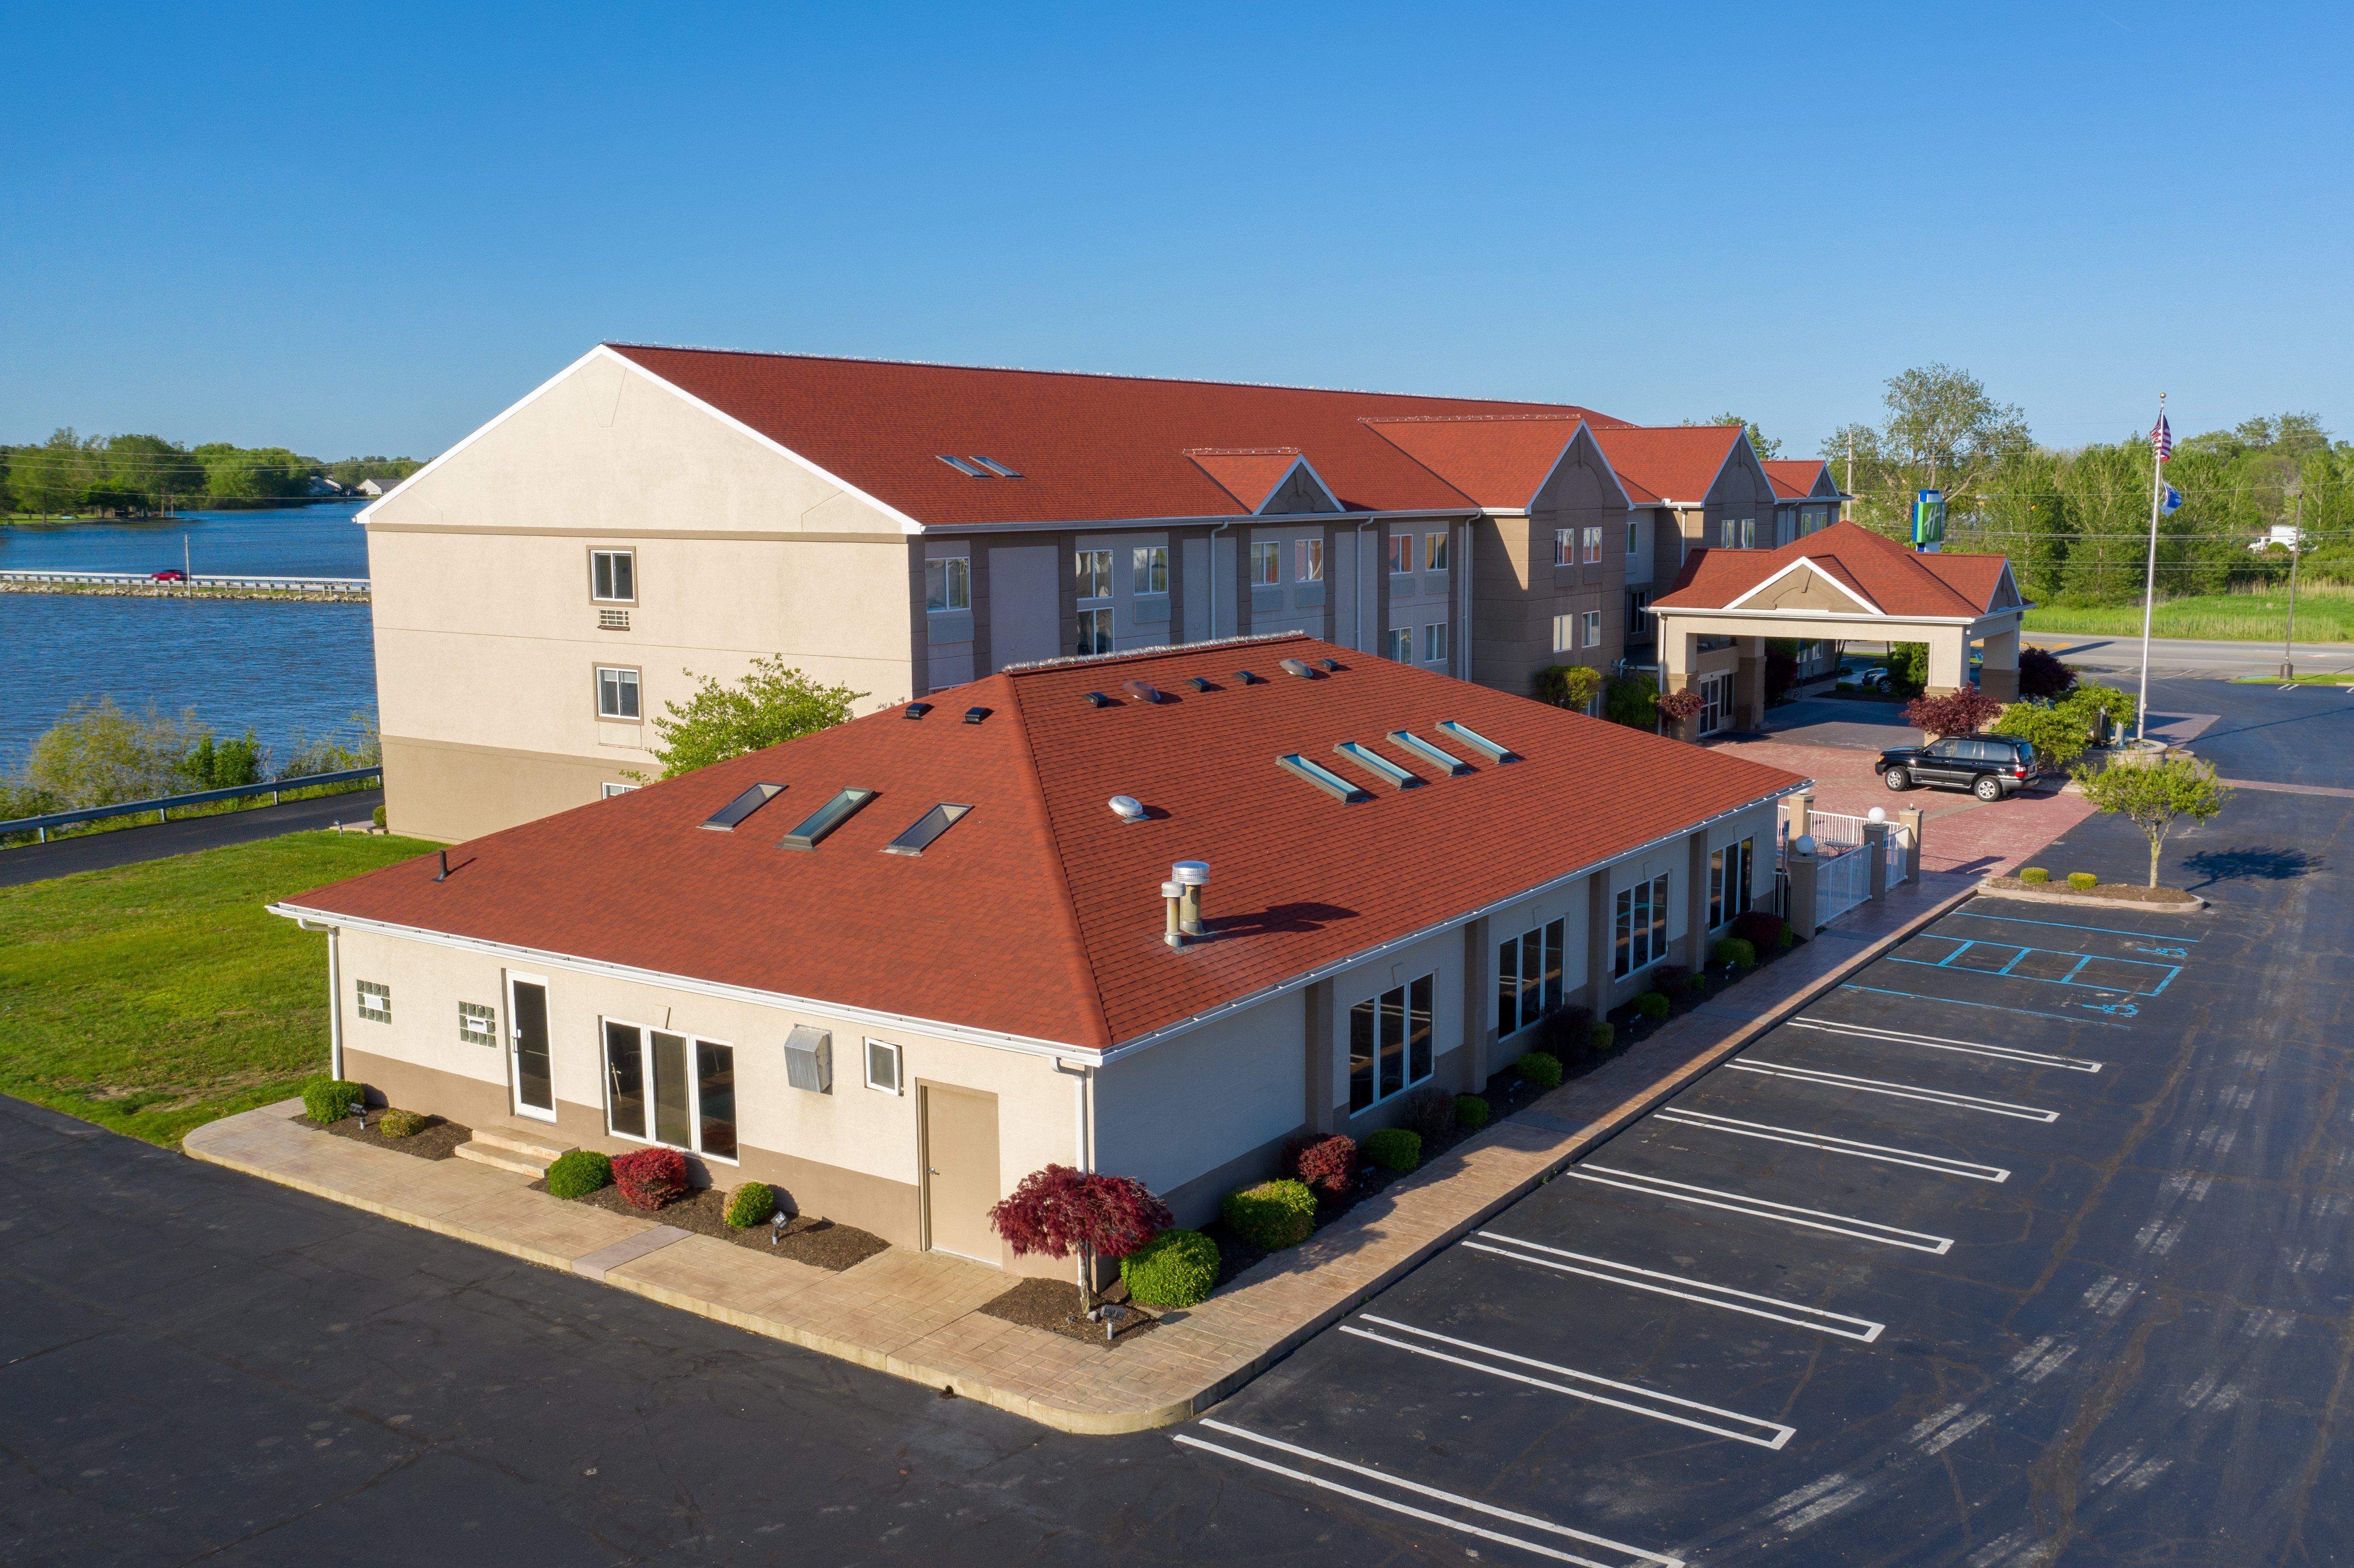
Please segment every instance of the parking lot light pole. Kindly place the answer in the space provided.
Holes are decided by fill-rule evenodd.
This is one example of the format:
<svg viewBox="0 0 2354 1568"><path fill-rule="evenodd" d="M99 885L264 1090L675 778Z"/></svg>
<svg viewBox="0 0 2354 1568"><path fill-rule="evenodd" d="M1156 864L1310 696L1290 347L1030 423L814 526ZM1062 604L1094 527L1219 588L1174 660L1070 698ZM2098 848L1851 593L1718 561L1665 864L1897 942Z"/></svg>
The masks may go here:
<svg viewBox="0 0 2354 1568"><path fill-rule="evenodd" d="M2295 501L2295 518L2290 543L2292 556L2286 625L2281 676L2285 683L2294 682L2293 644L2298 564L2301 553L2302 485L2301 479L2291 482L2288 489Z"/></svg>

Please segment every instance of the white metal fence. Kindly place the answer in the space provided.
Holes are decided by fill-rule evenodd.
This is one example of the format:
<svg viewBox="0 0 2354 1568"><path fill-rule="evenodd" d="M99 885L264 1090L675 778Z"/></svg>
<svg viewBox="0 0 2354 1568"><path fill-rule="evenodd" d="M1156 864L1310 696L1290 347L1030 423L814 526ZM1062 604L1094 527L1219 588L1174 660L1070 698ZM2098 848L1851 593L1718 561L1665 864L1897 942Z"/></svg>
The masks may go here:
<svg viewBox="0 0 2354 1568"><path fill-rule="evenodd" d="M1817 896L1816 919L1819 925L1827 925L1870 898L1870 856L1851 851L1819 860L1816 874Z"/></svg>

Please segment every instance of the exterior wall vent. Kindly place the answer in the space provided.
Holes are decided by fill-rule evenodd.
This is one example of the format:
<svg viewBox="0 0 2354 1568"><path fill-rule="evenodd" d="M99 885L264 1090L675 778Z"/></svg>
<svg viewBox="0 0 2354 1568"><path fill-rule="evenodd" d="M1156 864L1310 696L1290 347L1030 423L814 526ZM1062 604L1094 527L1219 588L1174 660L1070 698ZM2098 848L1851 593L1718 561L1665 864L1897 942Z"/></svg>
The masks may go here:
<svg viewBox="0 0 2354 1568"><path fill-rule="evenodd" d="M790 1031L784 1046L789 1086L796 1090L830 1095L832 1083L831 1031L800 1024Z"/></svg>

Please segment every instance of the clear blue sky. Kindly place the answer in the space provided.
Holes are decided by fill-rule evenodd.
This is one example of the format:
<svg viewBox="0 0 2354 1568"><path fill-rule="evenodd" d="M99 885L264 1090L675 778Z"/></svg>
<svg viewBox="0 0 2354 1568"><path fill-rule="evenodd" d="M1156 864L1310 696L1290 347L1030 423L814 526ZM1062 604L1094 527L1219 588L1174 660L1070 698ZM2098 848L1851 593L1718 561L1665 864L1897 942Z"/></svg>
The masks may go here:
<svg viewBox="0 0 2354 1568"><path fill-rule="evenodd" d="M2349 8L2295 5L1664 6L968 7L248 7L225 0L204 7L12 6L0 161L0 440L39 440L56 425L292 446L314 455L437 452L601 338L1566 400L1653 422L1737 409L1804 452L1845 419L1876 419L1883 377L1935 359L1970 368L2062 446L2145 429L2162 388L2186 432L2296 408L2354 437L2349 292Z"/></svg>

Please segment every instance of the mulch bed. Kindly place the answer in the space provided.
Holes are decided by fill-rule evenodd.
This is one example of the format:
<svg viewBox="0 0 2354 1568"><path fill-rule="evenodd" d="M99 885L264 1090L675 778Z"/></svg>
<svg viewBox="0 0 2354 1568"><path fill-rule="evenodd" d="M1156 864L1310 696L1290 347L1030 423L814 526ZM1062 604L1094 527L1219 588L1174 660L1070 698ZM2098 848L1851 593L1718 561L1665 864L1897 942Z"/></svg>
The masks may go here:
<svg viewBox="0 0 2354 1568"><path fill-rule="evenodd" d="M302 1112L290 1118L312 1130L424 1159L439 1160L452 1158L456 1148L472 1138L471 1128L438 1117L429 1118L426 1128L404 1139L387 1139L376 1130L383 1111L379 1108L367 1111L365 1126L358 1118L345 1117L323 1127Z"/></svg>
<svg viewBox="0 0 2354 1568"><path fill-rule="evenodd" d="M2180 889L2161 886L2154 888L2142 885L2103 882L2084 893L2073 888L2062 878L2041 884L2027 884L2014 874L1986 878L1982 885L1991 891L2007 891L2057 895L2091 902L2109 901L2189 907L2201 902L2196 895Z"/></svg>
<svg viewBox="0 0 2354 1568"><path fill-rule="evenodd" d="M773 1240L776 1229L769 1223L740 1230L726 1224L726 1192L716 1187L694 1189L651 1212L631 1206L616 1185L608 1185L574 1201L631 1218L649 1220L772 1255L836 1272L843 1271L887 1249L888 1244L872 1234L811 1215L790 1216L780 1240ZM530 1183L531 1191L546 1192L545 1180Z"/></svg>
<svg viewBox="0 0 2354 1568"><path fill-rule="evenodd" d="M1130 1341L1158 1327L1153 1312L1129 1299L1124 1284L1116 1282L1100 1295L1100 1299L1122 1309L1108 1341L1104 1324L1081 1317L1082 1297L1076 1282L1030 1277L978 1309L981 1314L1053 1332L1108 1350Z"/></svg>

